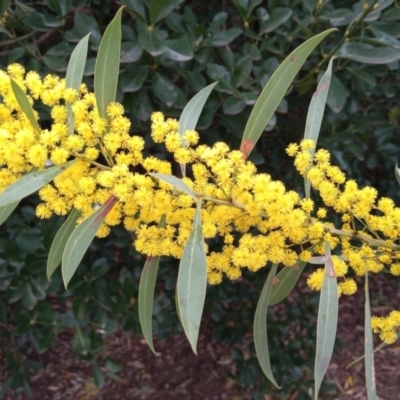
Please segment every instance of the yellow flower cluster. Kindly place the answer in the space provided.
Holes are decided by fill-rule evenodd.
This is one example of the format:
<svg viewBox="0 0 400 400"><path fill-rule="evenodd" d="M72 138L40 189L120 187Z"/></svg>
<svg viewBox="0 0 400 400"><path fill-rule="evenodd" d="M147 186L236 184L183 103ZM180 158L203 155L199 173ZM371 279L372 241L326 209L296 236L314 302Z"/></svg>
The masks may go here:
<svg viewBox="0 0 400 400"><path fill-rule="evenodd" d="M349 266L356 275L362 276L368 271L376 273L387 267L393 275L400 275L400 247L393 242L400 236L400 211L388 197L377 200L377 191L369 186L360 190L354 181L346 180L344 173L330 163L330 154L325 150L319 150L314 154L314 142L305 139L300 145L291 144L286 152L295 158L295 166L319 193L325 205L343 217L340 229L325 221L327 208L317 208L311 199L302 199L295 191L287 191L283 183L272 179L268 174L258 173L254 164L245 160L241 151L230 150L226 143L218 142L212 146L198 145L199 134L191 129L180 135L178 120L166 119L162 113L156 111L151 118L151 136L156 143L163 143L178 164L188 164L187 175L182 180L202 202L201 215L204 237L209 240L220 236L222 245L219 251L207 251L207 271L209 284L219 284L225 275L231 279L239 279L244 268L257 272L269 262L295 267L298 262L308 262L313 255L324 255L327 240L332 250L340 250L341 256L332 256L333 267L339 279L339 294L352 295L358 287L349 274ZM130 121L126 118L121 103L108 104L106 118L101 118L97 110L95 96L82 84L79 92L66 87L65 80L49 74L43 79L35 72L25 73L23 66L12 64L6 71L0 71L0 91L3 101L0 105L0 192L32 169L42 169L50 165L60 165L74 158L76 162L39 191L41 201L36 211L39 218L48 218L53 214L64 215L74 208L80 212L79 224L112 196L117 200L97 233L100 238L106 236L112 226L122 223L128 231L133 232L135 249L148 256L169 256L180 258L191 231L196 205L194 199L166 182L153 178L152 172L170 175L173 171L170 162L143 155L144 139L130 134ZM38 129L21 109L10 84L10 77L25 91L30 102L40 101L51 108L52 123L45 129ZM320 268L312 272L307 281L312 290L321 290L325 271ZM379 320L382 325L375 325L381 332L393 330L395 325ZM68 115L70 109L73 113L73 121Z"/></svg>
<svg viewBox="0 0 400 400"><path fill-rule="evenodd" d="M383 342L387 344L391 344L395 342L400 336L400 311L391 311L389 315L385 317L381 317L373 316L371 320L372 329L374 333L379 333L380 338Z"/></svg>
<svg viewBox="0 0 400 400"><path fill-rule="evenodd" d="M352 180L347 180L343 172L338 167L330 165L330 153L323 149L319 150L312 157L313 141L305 140L300 145L292 144L286 149L288 154L295 157L295 165L300 174L309 180L312 187L318 191L325 205L331 207L337 214L341 214L342 223L340 229L336 229L325 224L325 228L334 236L330 241L331 249L338 247L341 251L341 259L333 258L334 267L338 277L343 276L344 267L337 270L339 262L342 266L347 263L358 276L364 276L366 271L377 273L387 267L393 275L400 275L400 264L396 263L400 256L400 247L393 242L400 236L400 209L396 207L391 199L385 198L377 199L377 191L370 187L359 189L356 182ZM322 287L323 277L323 271L317 270L309 277L308 282L310 287L317 290ZM354 279L346 278L339 286L339 293L348 294L354 293L356 289Z"/></svg>

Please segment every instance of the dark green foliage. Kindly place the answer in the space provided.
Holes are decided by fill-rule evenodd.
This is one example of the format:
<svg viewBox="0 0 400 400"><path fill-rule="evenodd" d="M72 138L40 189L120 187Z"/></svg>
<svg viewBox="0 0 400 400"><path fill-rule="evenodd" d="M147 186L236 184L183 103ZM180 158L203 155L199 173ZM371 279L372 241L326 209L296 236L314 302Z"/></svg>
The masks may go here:
<svg viewBox="0 0 400 400"><path fill-rule="evenodd" d="M219 82L206 104L198 124L201 140L207 143L223 140L238 149L250 110L264 86L282 60L297 46L312 36L334 25L339 31L327 37L310 57L279 107L250 158L264 171L301 191L303 186L284 151L287 144L302 139L310 98L332 55L336 55L331 86L319 141L320 145L331 151L337 164L362 185L374 185L382 195L396 197L399 189L393 172L399 153L399 107L400 12L393 1L373 1L343 2L322 2L314 0L280 1L238 0L230 2L200 1L123 0L121 62L117 99L122 102L131 121L133 133L145 136L148 152L165 159L159 147L152 144L149 135L149 118L152 110L161 110L168 116L177 117L194 94L215 80ZM102 386L106 377L98 365L105 365L109 373L118 374L119 366L101 355L102 335L113 332L120 326L127 330L138 330L137 294L139 278L144 261L132 248L132 238L120 227L106 240L95 240L66 292L58 269L49 283L46 277L46 262L51 243L63 220L39 221L34 214L33 199L22 201L17 210L0 229L0 325L11 345L6 352L6 361L10 371L10 379L4 383L0 396L9 389L23 388L29 395L28 375L41 366L24 356L28 347L42 353L52 346L56 334L68 327L76 329L73 344L76 356L93 360L93 373L96 384ZM4 21L0 27L0 67L17 62L44 75L48 73L65 74L68 60L77 42L90 32L88 57L83 79L92 91L96 54L104 31L120 6L115 2L103 0L48 0L43 2L1 1L0 6ZM255 400L272 388L261 375L251 343L245 340L251 329L255 308L262 285L258 274L238 283L225 282L219 287L210 289L205 310L215 322L215 338L250 345L250 355L245 357L238 344L233 351L238 364L237 377L240 384L253 387ZM270 354L275 376L285 383L283 391L275 394L283 398L300 385L299 399L309 398L306 388L312 379L310 362L314 357L304 358L299 354L314 354L316 298L312 297L302 304L284 303L284 318L269 325ZM175 262L162 259L156 288L154 334L161 339L178 329L178 320L174 310ZM308 333L304 339L291 336L288 327L295 323ZM45 122L47 110L38 110Z"/></svg>

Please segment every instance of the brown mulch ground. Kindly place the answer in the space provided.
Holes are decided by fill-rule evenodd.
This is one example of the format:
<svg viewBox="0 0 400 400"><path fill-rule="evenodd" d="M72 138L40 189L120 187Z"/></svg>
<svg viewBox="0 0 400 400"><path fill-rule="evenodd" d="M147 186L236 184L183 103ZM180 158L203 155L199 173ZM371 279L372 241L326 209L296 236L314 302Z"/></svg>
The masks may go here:
<svg viewBox="0 0 400 400"><path fill-rule="evenodd" d="M105 339L105 353L122 364L122 369L118 374L120 381L107 379L105 386L100 390L93 384L91 362L79 361L74 355L72 349L72 332L61 333L52 349L45 353L34 357L45 367L30 379L35 399L46 400L126 400L130 399L149 400L172 400L176 399L193 400L251 400L251 393L244 391L230 377L235 367L229 344L211 341L212 325L206 321L203 325L198 348L198 356L194 356L183 334L171 337L165 341L155 341L157 356L152 353L142 338L135 335L119 332ZM338 332L341 345L338 355L334 356L326 376L336 383L339 395L333 396L332 400L367 399L364 383L364 365L362 361L347 369L346 366L363 353L364 339L364 296L361 288L356 295L341 299ZM400 343L384 348L375 355L377 390L380 400L394 400L400 398ZM394 307L400 309L400 296L393 278L379 278L372 281L372 314L385 315ZM7 375L0 363L0 388ZM296 400L298 394L294 392L289 400ZM265 395L265 400L274 400L273 396ZM10 394L5 399L10 400L15 398ZM24 400L29 397L21 395L19 399Z"/></svg>

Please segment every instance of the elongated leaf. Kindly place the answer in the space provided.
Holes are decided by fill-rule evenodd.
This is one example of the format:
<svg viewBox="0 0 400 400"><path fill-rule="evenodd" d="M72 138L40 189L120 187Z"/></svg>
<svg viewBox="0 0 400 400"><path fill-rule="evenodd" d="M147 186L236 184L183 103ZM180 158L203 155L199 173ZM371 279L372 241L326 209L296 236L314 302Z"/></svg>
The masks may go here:
<svg viewBox="0 0 400 400"><path fill-rule="evenodd" d="M112 208L117 200L116 196L111 196L99 209L86 219L73 231L66 244L62 259L62 275L65 287L66 287L74 274L88 248L105 218Z"/></svg>
<svg viewBox="0 0 400 400"><path fill-rule="evenodd" d="M248 157L281 101L294 78L309 55L322 40L336 29L330 29L308 40L292 52L283 62L274 73L267 83L254 106L247 123L245 129L240 149L246 158Z"/></svg>
<svg viewBox="0 0 400 400"><path fill-rule="evenodd" d="M399 50L392 47L373 46L369 44L365 43L355 42L345 42L335 55L335 57L340 58L344 58L363 63L368 64L387 64L400 59L400 54Z"/></svg>
<svg viewBox="0 0 400 400"><path fill-rule="evenodd" d="M89 33L79 41L72 53L68 64L66 76L66 87L74 89L78 91L81 84L86 62L87 57L88 43L90 33ZM69 133L73 135L74 129L74 116L70 104L67 104L67 114Z"/></svg>
<svg viewBox="0 0 400 400"><path fill-rule="evenodd" d="M152 323L153 303L156 280L160 258L159 256L154 257L148 256L141 275L138 294L138 301L139 319L143 335L151 350L155 353L152 334ZM159 227L165 227L166 215L163 215L159 224Z"/></svg>
<svg viewBox="0 0 400 400"><path fill-rule="evenodd" d="M184 1L182 0L171 0L167 1L163 0L152 0L149 11L151 25L154 26L157 22L161 20L170 14L178 5Z"/></svg>
<svg viewBox="0 0 400 400"><path fill-rule="evenodd" d="M395 176L398 183L400 186L400 168L398 168L398 164L396 164L395 169Z"/></svg>
<svg viewBox="0 0 400 400"><path fill-rule="evenodd" d="M270 362L268 345L267 326L267 310L273 282L274 280L278 265L274 264L272 267L264 286L256 309L253 330L254 343L258 360L264 373L267 377L276 387L280 388L273 375Z"/></svg>
<svg viewBox="0 0 400 400"><path fill-rule="evenodd" d="M198 201L192 230L184 249L180 263L177 283L178 291L177 289L179 308L182 325L194 353L197 354L196 347L206 292L207 281L206 264L206 256L203 233L201 218L201 203Z"/></svg>
<svg viewBox="0 0 400 400"><path fill-rule="evenodd" d="M277 275L274 280L270 297L269 298L269 306L275 305L285 299L290 293L293 289L301 274L307 262L298 261L295 266L287 267L283 268Z"/></svg>
<svg viewBox="0 0 400 400"><path fill-rule="evenodd" d="M54 179L58 175L64 171L77 161L75 159L64 164L56 166L40 171L36 171L26 175L6 188L0 195L0 207L2 207L20 200L36 191Z"/></svg>
<svg viewBox="0 0 400 400"><path fill-rule="evenodd" d="M157 257L147 257L141 276L139 287L138 303L139 315L139 319L143 335L147 343L153 352L155 353L152 334L152 321L153 305L154 293L160 257L156 256Z"/></svg>
<svg viewBox="0 0 400 400"><path fill-rule="evenodd" d="M39 133L40 132L40 128L38 124L37 120L35 116L34 111L30 103L26 94L16 82L11 78L10 79L11 87L18 103L22 110L26 115L35 131Z"/></svg>
<svg viewBox="0 0 400 400"><path fill-rule="evenodd" d="M1 225L5 222L15 209L18 205L20 201L19 200L15 202L2 207L0 207L0 225Z"/></svg>
<svg viewBox="0 0 400 400"><path fill-rule="evenodd" d="M215 86L219 82L214 82L201 90L189 101L183 110L179 120L180 127L179 132L182 136L186 130L190 130L195 129L196 126L201 113L208 98L211 92ZM181 164L181 170L184 177L186 174L186 169L184 164Z"/></svg>
<svg viewBox="0 0 400 400"><path fill-rule="evenodd" d="M67 219L61 227L54 238L50 250L48 257L47 264L47 277L49 280L56 269L61 262L63 253L68 240L74 230L76 226L76 222L80 215L79 211L73 208Z"/></svg>
<svg viewBox="0 0 400 400"><path fill-rule="evenodd" d="M168 175L159 173L148 173L155 178L163 181L168 183L172 185L177 189L185 193L190 196L194 199L197 200L196 194L180 179L172 175Z"/></svg>
<svg viewBox="0 0 400 400"><path fill-rule="evenodd" d="M323 285L321 290L317 324L317 340L315 366L314 374L315 380L315 399L318 400L318 395L321 384L331 359L336 335L338 315L338 295L337 280L333 266L329 242L325 243L325 272Z"/></svg>
<svg viewBox="0 0 400 400"><path fill-rule="evenodd" d="M99 114L102 118L106 118L106 110L109 103L115 101L118 80L121 46L121 16L123 8L122 6L118 11L114 18L108 26L101 41L99 48L95 66L94 86L95 92L96 102Z"/></svg>
<svg viewBox="0 0 400 400"><path fill-rule="evenodd" d="M329 89L332 73L333 57L329 63L326 71L322 77L312 98L310 104L307 116L304 139L312 139L316 146L318 139L321 126ZM305 194L308 199L310 196L310 181L305 177ZM313 158L315 150L315 148L309 151Z"/></svg>
<svg viewBox="0 0 400 400"><path fill-rule="evenodd" d="M366 270L365 277L365 340L364 344L365 362L365 371L368 400L376 400L378 399L376 391L375 374L374 361L373 340L373 336L371 324L371 314L369 294L368 269Z"/></svg>

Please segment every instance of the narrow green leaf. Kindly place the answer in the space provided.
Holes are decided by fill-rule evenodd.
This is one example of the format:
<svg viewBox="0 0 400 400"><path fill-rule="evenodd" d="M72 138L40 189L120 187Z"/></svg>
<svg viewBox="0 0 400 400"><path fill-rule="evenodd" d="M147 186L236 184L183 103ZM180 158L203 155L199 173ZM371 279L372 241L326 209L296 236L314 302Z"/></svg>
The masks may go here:
<svg viewBox="0 0 400 400"><path fill-rule="evenodd" d="M88 248L105 218L112 208L117 200L117 197L111 196L99 209L81 223L74 231L69 238L65 247L62 259L62 275L65 287L66 287L74 274Z"/></svg>
<svg viewBox="0 0 400 400"><path fill-rule="evenodd" d="M325 37L336 29L330 29L311 38L297 48L287 57L270 78L259 97L251 113L247 123L245 129L240 149L246 157L248 157L268 123L286 93L294 78L309 55L315 48Z"/></svg>
<svg viewBox="0 0 400 400"><path fill-rule="evenodd" d="M398 183L400 186L400 168L398 168L398 164L396 164L395 167L395 176Z"/></svg>
<svg viewBox="0 0 400 400"><path fill-rule="evenodd" d="M93 378L95 383L98 388L102 388L104 386L105 380L105 375L103 371L100 368L96 362L93 366Z"/></svg>
<svg viewBox="0 0 400 400"><path fill-rule="evenodd" d="M180 315L184 331L188 339L194 353L197 354L196 349L200 325L205 298L207 284L206 261L206 256L203 233L201 218L201 202L198 200L192 230L184 249L180 263L177 284L177 291Z"/></svg>
<svg viewBox="0 0 400 400"><path fill-rule="evenodd" d="M118 81L121 46L121 16L123 8L122 6L118 11L114 18L108 26L101 41L99 48L95 66L94 87L97 107L99 114L102 118L106 118L106 111L108 104L114 101L116 96Z"/></svg>
<svg viewBox="0 0 400 400"><path fill-rule="evenodd" d="M315 379L315 399L318 400L318 395L321 384L331 359L336 335L338 315L338 295L337 280L333 266L329 242L325 242L325 272L323 285L321 290L317 324L317 337L316 354L314 375Z"/></svg>
<svg viewBox="0 0 400 400"><path fill-rule="evenodd" d="M201 90L189 101L183 110L179 120L180 127L179 132L182 136L186 130L193 130L196 126L201 113L208 98L211 92L215 86L219 82L214 82ZM186 169L184 164L181 164L181 170L184 178L186 174Z"/></svg>
<svg viewBox="0 0 400 400"><path fill-rule="evenodd" d="M365 362L365 371L367 392L368 400L376 400L378 399L376 391L375 374L374 361L373 338L371 323L371 312L369 295L369 291L368 270L366 270L365 277L365 340L364 344Z"/></svg>
<svg viewBox="0 0 400 400"><path fill-rule="evenodd" d="M269 298L269 306L275 305L285 299L290 293L293 289L301 274L304 268L307 263L302 261L298 261L295 266L287 267L283 268L276 276L272 285L272 289L271 294Z"/></svg>
<svg viewBox="0 0 400 400"><path fill-rule="evenodd" d="M335 55L335 57L340 58L344 58L366 64L387 64L395 61L400 59L400 52L396 49L392 47L374 46L366 43L356 42L345 42Z"/></svg>
<svg viewBox="0 0 400 400"><path fill-rule="evenodd" d="M140 280L138 294L138 301L139 319L143 335L151 350L155 353L152 334L152 324L153 304L155 287L160 257L158 256L154 257L148 256L143 269ZM166 215L163 215L159 224L159 227L165 227Z"/></svg>
<svg viewBox="0 0 400 400"><path fill-rule="evenodd" d="M11 87L18 103L22 110L26 115L35 131L39 133L40 132L40 128L39 126L32 107L26 94L15 81L11 78L10 79Z"/></svg>
<svg viewBox="0 0 400 400"><path fill-rule="evenodd" d="M20 200L36 191L54 179L58 175L64 171L77 161L73 160L61 165L54 166L44 170L33 172L23 177L6 188L0 195L0 207L2 207Z"/></svg>
<svg viewBox="0 0 400 400"><path fill-rule="evenodd" d="M56 269L61 262L63 253L68 240L74 230L75 230L76 222L80 215L79 211L73 208L67 219L58 231L52 243L48 257L47 264L47 277L49 280Z"/></svg>
<svg viewBox="0 0 400 400"><path fill-rule="evenodd" d="M86 62L87 57L88 43L90 33L89 33L79 41L72 53L68 65L66 75L66 87L74 89L78 91L81 84ZM70 104L67 104L68 126L70 135L74 133L74 116Z"/></svg>
<svg viewBox="0 0 400 400"><path fill-rule="evenodd" d="M2 207L0 207L0 226L5 222L15 209L18 205L20 201L18 199L18 201L11 203Z"/></svg>
<svg viewBox="0 0 400 400"><path fill-rule="evenodd" d="M140 326L144 337L151 350L155 353L152 334L152 323L153 303L156 280L160 258L159 256L153 257L148 256L145 263L141 276L139 286L138 305Z"/></svg>
<svg viewBox="0 0 400 400"><path fill-rule="evenodd" d="M154 26L157 22L161 20L170 14L177 6L185 0L171 0L167 1L163 0L152 0L149 11L151 25Z"/></svg>
<svg viewBox="0 0 400 400"><path fill-rule="evenodd" d="M278 388L280 388L275 379L272 372L270 361L268 345L267 326L267 310L273 282L274 280L278 265L274 264L271 268L271 270L265 283L256 309L253 328L253 334L255 347L258 360L263 371L267 378Z"/></svg>
<svg viewBox="0 0 400 400"><path fill-rule="evenodd" d="M197 201L197 197L195 193L180 179L172 175L168 175L159 173L149 173L149 175L154 177L155 178L163 181L170 184L176 188L177 189L185 193L190 196Z"/></svg>
<svg viewBox="0 0 400 400"><path fill-rule="evenodd" d="M321 126L329 89L332 73L333 57L329 63L326 71L322 77L312 98L310 104L307 116L304 139L312 139L316 146L318 139ZM308 199L310 196L310 181L305 177L305 194ZM313 158L315 149L309 151Z"/></svg>

